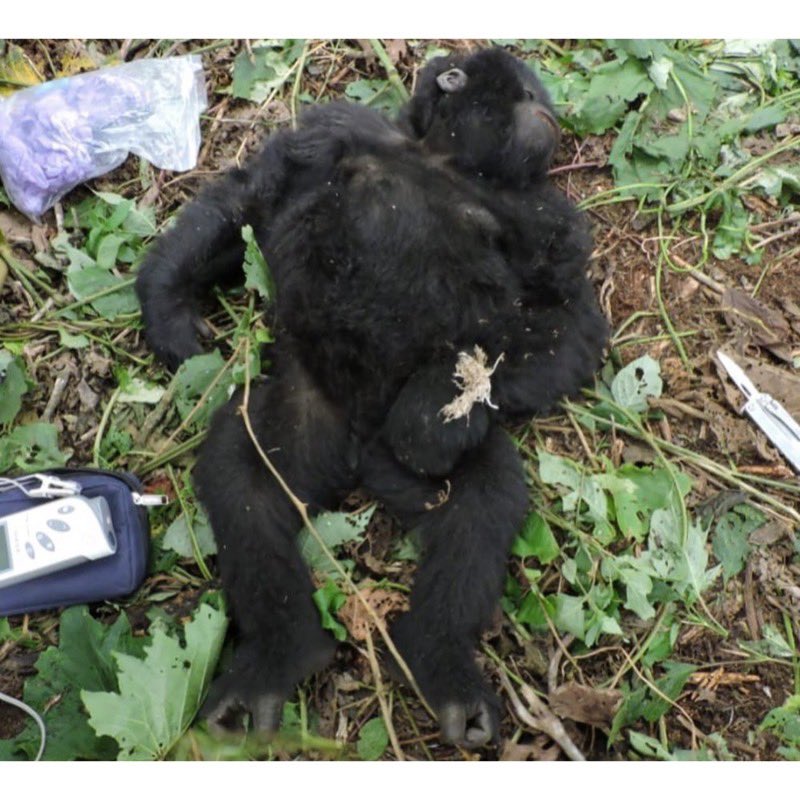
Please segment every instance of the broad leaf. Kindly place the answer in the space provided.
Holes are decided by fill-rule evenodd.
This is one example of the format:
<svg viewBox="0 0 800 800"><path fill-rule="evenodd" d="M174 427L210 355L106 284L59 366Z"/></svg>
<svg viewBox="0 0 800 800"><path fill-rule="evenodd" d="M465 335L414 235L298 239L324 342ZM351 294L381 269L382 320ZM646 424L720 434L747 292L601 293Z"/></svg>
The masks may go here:
<svg viewBox="0 0 800 800"><path fill-rule="evenodd" d="M24 472L35 472L50 468L64 465L71 452L63 452L59 449L57 428L49 423L31 423L17 427L8 435L0 438L0 473L9 471L13 469Z"/></svg>
<svg viewBox="0 0 800 800"><path fill-rule="evenodd" d="M227 376L218 377L225 368L225 362L218 349L210 353L193 356L182 363L177 372L174 379L177 383L175 403L183 420L193 413L192 420L195 426L202 427L206 425L214 411L227 400L231 379ZM202 407L194 413L194 408L213 382L214 386L206 397Z"/></svg>
<svg viewBox="0 0 800 800"><path fill-rule="evenodd" d="M23 362L3 348L0 352L0 425L11 423L22 407L22 398L29 388Z"/></svg>
<svg viewBox="0 0 800 800"><path fill-rule="evenodd" d="M368 721L361 729L357 745L357 751L360 757L364 760L378 760L383 754L389 742L388 733L384 722L382 718L378 717Z"/></svg>
<svg viewBox="0 0 800 800"><path fill-rule="evenodd" d="M166 532L161 543L163 548L173 550L184 558L193 558L195 555L186 514L182 514L171 523ZM200 508L192 519L192 529L200 554L204 556L217 553L217 546L211 526L205 513Z"/></svg>
<svg viewBox="0 0 800 800"><path fill-rule="evenodd" d="M116 743L105 737L98 737L88 723L80 697L80 691L116 691L117 683L112 652L140 653L145 639L133 638L126 616L121 614L110 627L93 619L85 606L68 608L61 616L58 647L50 647L41 654L36 663L37 674L25 683L24 700L43 715L47 731L47 744L44 756L45 760L115 759L118 749ZM6 746L14 753L34 757L39 745L39 733L32 720L22 732Z"/></svg>
<svg viewBox="0 0 800 800"><path fill-rule="evenodd" d="M350 514L339 512L328 512L318 515L311 523L328 549L333 551L344 543L362 539L376 506L371 506L362 512ZM305 528L299 533L298 544L302 556L312 570L331 577L335 577L339 574L317 540L310 531Z"/></svg>
<svg viewBox="0 0 800 800"><path fill-rule="evenodd" d="M543 564L547 564L553 561L560 553L560 548L548 523L537 512L532 512L526 519L522 530L514 543L512 550L513 554L521 557L534 556Z"/></svg>
<svg viewBox="0 0 800 800"><path fill-rule="evenodd" d="M81 691L81 696L90 716L90 724L98 734L113 737L120 745L119 760L146 760L163 759L192 722L203 700L220 653L227 625L226 614L204 603L184 629L185 646L162 630L156 630L141 659L122 653L114 653L118 666L118 692Z"/></svg>
<svg viewBox="0 0 800 800"><path fill-rule="evenodd" d="M274 300L276 293L275 282L261 250L256 240L251 225L242 226L241 235L246 244L243 268L246 277L245 288L256 290L260 296L268 302Z"/></svg>
<svg viewBox="0 0 800 800"><path fill-rule="evenodd" d="M663 382L660 375L659 363L649 356L642 356L624 367L615 377L611 385L611 391L615 401L620 405L632 411L643 412L648 408L647 397L660 397L663 389Z"/></svg>

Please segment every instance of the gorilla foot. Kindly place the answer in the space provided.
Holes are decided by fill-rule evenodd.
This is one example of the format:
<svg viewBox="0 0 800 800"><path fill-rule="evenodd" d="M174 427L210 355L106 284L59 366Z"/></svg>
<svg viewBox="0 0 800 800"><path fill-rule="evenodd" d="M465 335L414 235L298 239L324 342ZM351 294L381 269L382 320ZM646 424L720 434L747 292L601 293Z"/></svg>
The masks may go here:
<svg viewBox="0 0 800 800"><path fill-rule="evenodd" d="M451 702L442 707L438 714L442 738L444 742L467 748L478 748L497 742L499 738L499 715L495 702L483 698L469 702Z"/></svg>
<svg viewBox="0 0 800 800"><path fill-rule="evenodd" d="M270 650L263 645L252 642L242 643L234 652L233 660L229 668L215 680L200 713L207 719L209 727L218 731L242 730L245 726L245 718L250 715L252 729L264 733L275 733L281 725L283 705L289 698L295 686L313 673L325 668L335 655L336 641L320 628L306 631L306 640L294 647L287 648L279 657L275 649Z"/></svg>
<svg viewBox="0 0 800 800"><path fill-rule="evenodd" d="M234 688L227 690L215 687L215 690L203 706L201 713L207 720L209 728L220 733L244 729L244 717L249 713L254 730L264 733L275 733L281 724L283 706L288 696L276 691L266 691L260 694L249 692L242 692Z"/></svg>

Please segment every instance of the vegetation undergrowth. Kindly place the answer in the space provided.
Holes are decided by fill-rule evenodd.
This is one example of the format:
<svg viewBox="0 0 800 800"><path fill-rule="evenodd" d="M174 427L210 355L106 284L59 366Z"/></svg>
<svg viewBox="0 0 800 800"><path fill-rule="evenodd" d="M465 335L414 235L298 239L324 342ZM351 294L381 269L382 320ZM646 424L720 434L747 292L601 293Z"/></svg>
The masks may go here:
<svg viewBox="0 0 800 800"><path fill-rule="evenodd" d="M708 445L698 431L720 429L721 406L710 391L709 349L734 340L741 351L767 355L786 379L799 379L798 313L782 325L766 292L772 278L799 262L800 47L792 41L501 41L535 65L551 93L570 140L564 147L572 159L553 170L595 222L598 264L629 242L642 253L636 269L649 289L647 306L604 300L614 328L608 363L584 399L565 402L560 414L513 431L528 468L532 510L514 544L498 625L484 644L485 669L501 681L510 705L502 758L553 758L546 714L565 720L565 735L590 758L669 759L800 758L799 484L748 427L750 450ZM376 653L382 641L354 594L383 622L405 605L417 547L413 535L388 537L391 526L365 497L319 517L300 536L301 551L315 574L321 622L344 646L345 675L311 680L285 708L281 734L269 742L250 732L220 738L195 719L215 666L226 658L224 600L214 584L215 539L190 483L192 456L213 412L236 388L269 371L270 321L261 306L274 292L268 266L247 228L244 289L218 293L208 353L189 360L172 376L157 365L140 340L139 310L131 285L143 250L186 197L180 179L134 161L66 197L47 226L32 233L0 191L0 292L9 313L0 308L0 474L19 474L71 463L132 471L174 502L150 512L153 535L148 581L130 599L0 621L0 683L45 715L48 759L235 759L303 757L349 759L464 757L437 744L431 721L413 693L382 680ZM8 42L0 46L0 92L129 56L203 52L212 85L200 170L241 159L267 125L292 124L304 105L343 96L393 114L409 95L414 65L453 46L454 42L270 41L255 42L168 42L84 43L73 52ZM39 746L33 722L3 729L0 715L0 759L32 758ZM684 309L701 285L717 327L710 332ZM744 731L721 722L720 708L753 707ZM614 275L597 278L602 301ZM798 290L786 283L787 301L799 304ZM746 321L734 329L729 314Z"/></svg>

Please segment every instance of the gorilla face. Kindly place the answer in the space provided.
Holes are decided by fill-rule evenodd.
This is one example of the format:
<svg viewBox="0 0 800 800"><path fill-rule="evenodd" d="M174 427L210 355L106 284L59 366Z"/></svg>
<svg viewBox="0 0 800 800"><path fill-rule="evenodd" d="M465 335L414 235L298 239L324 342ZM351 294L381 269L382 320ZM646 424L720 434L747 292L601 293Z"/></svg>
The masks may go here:
<svg viewBox="0 0 800 800"><path fill-rule="evenodd" d="M463 57L434 59L421 73L418 86L407 113L407 119L415 133L431 151L450 157L456 168L491 179L525 183L547 172L558 144L560 132L549 96L533 72L518 60L502 50L494 49Z"/></svg>

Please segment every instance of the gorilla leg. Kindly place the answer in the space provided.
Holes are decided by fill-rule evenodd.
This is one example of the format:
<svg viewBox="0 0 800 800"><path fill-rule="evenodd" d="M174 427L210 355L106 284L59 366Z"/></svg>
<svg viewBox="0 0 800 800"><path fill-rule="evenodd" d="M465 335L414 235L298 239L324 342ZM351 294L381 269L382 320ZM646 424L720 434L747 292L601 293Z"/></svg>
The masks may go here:
<svg viewBox="0 0 800 800"><path fill-rule="evenodd" d="M236 396L215 415L207 441L202 448L194 474L198 495L207 509L218 544L218 565L238 635L232 665L216 682L204 709L211 721L224 726L242 708L251 712L255 729L274 730L279 726L283 702L298 682L325 665L333 655L336 642L321 627L312 596L314 586L294 541L302 522L285 492L271 476L251 442L237 409L241 397ZM249 412L259 443L293 492L313 508L328 505L353 484L352 470L347 466L348 428L299 367L293 365L251 391Z"/></svg>
<svg viewBox="0 0 800 800"><path fill-rule="evenodd" d="M374 453L366 461L365 484L407 523L417 525L427 551L416 574L411 597L411 609L394 624L391 634L426 698L438 715L444 740L473 748L498 738L498 703L475 664L473 651L483 630L488 626L501 593L510 545L524 518L528 501L521 460L508 436L500 428L492 428L484 441L461 460L448 478L449 494L436 496L442 483L418 477Z"/></svg>

